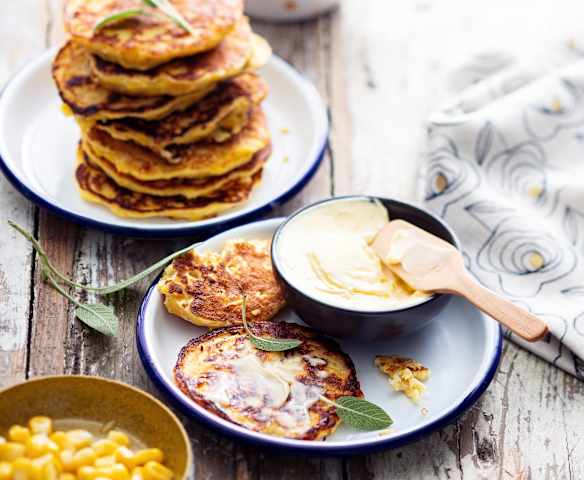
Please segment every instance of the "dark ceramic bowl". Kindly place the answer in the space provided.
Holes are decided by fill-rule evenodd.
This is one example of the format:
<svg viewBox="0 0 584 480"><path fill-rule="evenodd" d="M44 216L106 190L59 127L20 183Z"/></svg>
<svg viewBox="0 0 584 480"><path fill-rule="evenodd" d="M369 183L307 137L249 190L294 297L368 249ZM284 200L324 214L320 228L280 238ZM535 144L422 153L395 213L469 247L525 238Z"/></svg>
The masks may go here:
<svg viewBox="0 0 584 480"><path fill-rule="evenodd" d="M441 220L432 214L415 206L387 198L363 196L346 196L327 199L305 207L292 214L278 227L273 237L271 254L273 266L276 277L282 284L287 303L300 316L302 320L316 329L333 336L341 338L350 338L363 341L371 341L391 338L410 333L420 329L434 319L450 300L451 296L446 294L435 294L404 307L381 311L369 310L355 310L337 306L314 298L309 292L301 290L288 281L284 270L281 266L278 252L279 240L292 220L314 208L330 202L348 202L358 200L378 201L387 209L391 220L400 219L407 221L445 240L460 249L459 243L451 229Z"/></svg>

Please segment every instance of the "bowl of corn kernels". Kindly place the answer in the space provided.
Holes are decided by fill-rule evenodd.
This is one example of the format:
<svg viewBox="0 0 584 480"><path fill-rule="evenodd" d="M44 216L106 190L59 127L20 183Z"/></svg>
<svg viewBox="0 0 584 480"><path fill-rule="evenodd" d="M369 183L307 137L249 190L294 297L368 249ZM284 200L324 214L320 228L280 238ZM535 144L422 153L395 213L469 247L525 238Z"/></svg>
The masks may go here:
<svg viewBox="0 0 584 480"><path fill-rule="evenodd" d="M192 465L192 452L186 431L174 414L158 400L143 391L119 382L96 377L76 376L56 376L36 378L0 391L0 480L180 480L190 478Z"/></svg>

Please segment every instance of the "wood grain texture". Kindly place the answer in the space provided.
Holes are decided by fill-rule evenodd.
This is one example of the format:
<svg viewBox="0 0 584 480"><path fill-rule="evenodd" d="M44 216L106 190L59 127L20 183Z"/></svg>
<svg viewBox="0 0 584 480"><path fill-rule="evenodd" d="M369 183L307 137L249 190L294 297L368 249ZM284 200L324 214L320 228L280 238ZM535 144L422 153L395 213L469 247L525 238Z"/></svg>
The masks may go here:
<svg viewBox="0 0 584 480"><path fill-rule="evenodd" d="M504 47L520 54L573 29L577 31L584 9L567 0L542 0L534 4L496 0L469 2L458 0L396 2L347 0L341 12L297 25L254 24L254 28L269 39L275 51L296 66L314 83L330 108L331 134L329 150L315 178L299 196L273 214L283 215L305 204L332 194L375 193L413 201L416 197L416 177L425 142L424 119L447 94L448 72L474 50L486 47ZM453 424L413 444L394 451L345 459L283 457L229 440L185 419L195 453L196 479L233 479L320 478L328 480L371 479L584 479L584 384L511 344L506 344L500 370L486 393L468 413ZM121 318L120 336L108 340L91 332L74 319L70 307L41 281L30 247L13 232L0 225L0 385L13 383L26 377L54 373L80 373L118 378L157 394L147 378L137 356L134 338L135 313L147 283L110 298ZM36 232L56 265L79 281L104 284L126 277L190 241L148 241L123 238L83 229L37 209L24 200L2 179L0 183L0 223L9 218ZM6 80L28 58L63 40L60 0L21 0L0 5L0 82Z"/></svg>

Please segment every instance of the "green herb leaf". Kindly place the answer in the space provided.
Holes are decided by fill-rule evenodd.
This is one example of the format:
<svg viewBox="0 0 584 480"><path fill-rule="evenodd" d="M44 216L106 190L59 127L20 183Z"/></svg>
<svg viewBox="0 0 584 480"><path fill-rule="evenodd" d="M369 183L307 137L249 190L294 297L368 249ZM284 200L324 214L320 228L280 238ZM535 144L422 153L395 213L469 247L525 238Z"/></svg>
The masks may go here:
<svg viewBox="0 0 584 480"><path fill-rule="evenodd" d="M392 425L393 421L387 413L380 407L366 400L355 397L345 396L338 398L335 402L325 399L330 403L335 405L337 413L342 420L356 429L370 431L384 429Z"/></svg>
<svg viewBox="0 0 584 480"><path fill-rule="evenodd" d="M106 287L94 287L82 285L72 281L54 267L40 244L31 233L12 221L8 221L9 225L16 230L31 243L38 256L42 279L48 283L63 296L76 306L76 316L83 322L92 328L106 335L115 336L118 330L118 320L112 307L99 304L83 304L72 296L59 284L58 280L71 287L100 294L110 294L126 288L142 279L153 272L163 267L173 259L195 248L199 244L194 244L170 255L152 265L143 271L114 285Z"/></svg>
<svg viewBox="0 0 584 480"><path fill-rule="evenodd" d="M64 283L74 288L102 295L110 294L124 289L141 280L152 273L163 267L175 258L184 254L190 251L201 243L196 243L169 255L144 270L133 276L116 284L105 287L95 287L83 285L73 281L56 269L50 262L45 252L39 243L30 233L20 226L12 221L8 221L9 225L14 228L22 235L32 243L34 249L39 255L41 262L45 264L48 270L56 277Z"/></svg>
<svg viewBox="0 0 584 480"><path fill-rule="evenodd" d="M97 21L93 28L93 31L96 32L106 26L135 16L142 15L146 13L143 9L137 8L132 8L109 15L104 17Z"/></svg>
<svg viewBox="0 0 584 480"><path fill-rule="evenodd" d="M80 304L75 311L77 318L90 327L107 336L116 336L118 331L118 320L116 317L114 310L111 306L99 304Z"/></svg>
<svg viewBox="0 0 584 480"><path fill-rule="evenodd" d="M270 337L264 337L256 336L249 328L246 318L246 297L243 295L242 302L242 322L246 331L250 338L250 342L258 349L265 351L278 352L290 350L295 348L302 344L302 341L298 339L282 339Z"/></svg>
<svg viewBox="0 0 584 480"><path fill-rule="evenodd" d="M157 8L170 18L172 21L191 34L196 37L197 33L194 29L174 6L167 0L143 0L143 3L147 5L152 7Z"/></svg>

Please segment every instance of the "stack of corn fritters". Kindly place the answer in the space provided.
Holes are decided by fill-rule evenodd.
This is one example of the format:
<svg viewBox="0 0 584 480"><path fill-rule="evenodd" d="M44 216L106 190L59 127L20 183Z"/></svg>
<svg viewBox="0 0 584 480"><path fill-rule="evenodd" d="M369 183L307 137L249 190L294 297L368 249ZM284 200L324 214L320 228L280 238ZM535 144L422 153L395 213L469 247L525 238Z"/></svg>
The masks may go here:
<svg viewBox="0 0 584 480"><path fill-rule="evenodd" d="M270 136L260 104L267 94L267 86L255 71L268 61L271 51L266 41L252 32L247 18L243 16L242 0L170 0L193 29L189 32L175 23L159 9L144 6L142 0L66 0L65 21L71 39L58 53L53 64L53 76L67 112L73 114L81 129L76 177L81 196L85 199L105 206L121 217L166 217L194 220L211 217L246 201L252 190L260 181L263 167L271 154ZM101 19L132 8L141 8L143 13L94 29Z"/></svg>

